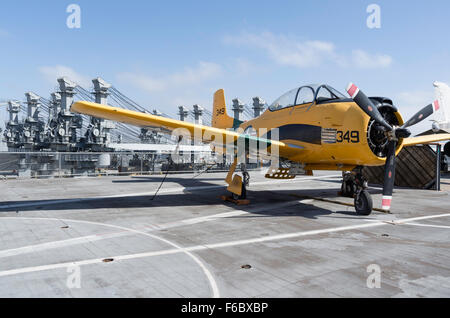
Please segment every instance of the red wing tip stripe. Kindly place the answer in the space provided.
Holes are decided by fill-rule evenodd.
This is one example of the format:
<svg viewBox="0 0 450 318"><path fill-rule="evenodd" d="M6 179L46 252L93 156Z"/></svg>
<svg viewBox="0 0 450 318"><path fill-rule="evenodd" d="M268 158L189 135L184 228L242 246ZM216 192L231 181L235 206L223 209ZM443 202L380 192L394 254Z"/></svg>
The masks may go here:
<svg viewBox="0 0 450 318"><path fill-rule="evenodd" d="M349 83L346 89L347 93L352 87L352 86L356 86L352 83L353 82Z"/></svg>
<svg viewBox="0 0 450 318"><path fill-rule="evenodd" d="M350 83L347 88L347 91L349 95L353 98L359 93L359 89L355 84L351 83Z"/></svg>
<svg viewBox="0 0 450 318"><path fill-rule="evenodd" d="M434 101L433 105L434 107L433 106L434 111L438 111L440 107L439 101L437 99L436 101Z"/></svg>

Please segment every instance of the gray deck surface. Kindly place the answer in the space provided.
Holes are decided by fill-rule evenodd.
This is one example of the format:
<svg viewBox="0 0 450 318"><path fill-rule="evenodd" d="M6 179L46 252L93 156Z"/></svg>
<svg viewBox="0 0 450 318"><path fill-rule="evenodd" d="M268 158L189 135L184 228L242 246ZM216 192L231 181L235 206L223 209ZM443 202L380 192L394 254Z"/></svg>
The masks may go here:
<svg viewBox="0 0 450 318"><path fill-rule="evenodd" d="M321 172L312 177L301 177L288 181L267 180L260 172L253 172L249 192L250 206L237 206L220 200L219 196L225 193L224 173L204 174L194 179L192 174L169 175L157 198L150 200L164 176L106 177L92 178L0 181L0 297L308 297L450 297L450 179L444 178L442 192L402 189L395 189L391 215L375 212L369 217L356 216L353 207L301 197L308 196L352 203L352 199L337 197L341 179L339 172ZM368 267L375 263L381 270L381 288L367 288ZM82 288L72 288L67 282L78 269ZM375 208L381 205L381 189L371 188ZM113 262L103 262L111 257Z"/></svg>

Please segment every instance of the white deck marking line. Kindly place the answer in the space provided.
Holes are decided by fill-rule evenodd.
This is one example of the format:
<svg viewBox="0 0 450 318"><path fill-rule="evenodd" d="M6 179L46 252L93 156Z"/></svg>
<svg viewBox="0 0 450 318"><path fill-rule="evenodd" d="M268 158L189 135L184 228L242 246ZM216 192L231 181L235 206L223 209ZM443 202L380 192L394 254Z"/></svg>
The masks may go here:
<svg viewBox="0 0 450 318"><path fill-rule="evenodd" d="M15 256L29 253L45 251L46 250L59 248L82 244L90 243L96 241L116 237L121 235L118 233L110 233L100 236L96 235L92 235L63 240L49 242L33 245L26 246L12 249L2 250L0 252L0 258ZM121 233L127 233L126 231Z"/></svg>
<svg viewBox="0 0 450 318"><path fill-rule="evenodd" d="M390 222L380 221L376 222L370 222L367 224L363 224L331 228L320 230L315 230L303 232L292 233L269 236L261 238L250 239L220 243L205 245L203 247L212 249L217 248L233 246L249 244L283 239L294 238L305 236L323 234L346 231L351 230L367 228L380 226L384 225L391 224ZM394 221L393 220L394 224L403 224L420 220L432 219L434 218L449 217L450 213L448 214L444 214L429 216L411 218L405 219L401 219ZM196 250L196 247L192 247Z"/></svg>
<svg viewBox="0 0 450 318"><path fill-rule="evenodd" d="M126 260L143 258L164 255L183 253L190 255L194 252L210 249L214 249L227 247L240 246L244 245L278 240L295 238L314 235L340 232L345 231L376 227L392 224L384 221L378 221L355 225L324 229L275 235L266 237L232 241L212 244L200 245L184 248L179 247L172 249L142 253L115 256L96 259L86 260L68 263L62 263L31 267L2 271L0 273L0 277L33 272L42 271L67 267L71 265L76 265L80 266L92 264L102 263L104 258L112 258L116 260ZM432 219L436 218L449 217L450 214L444 214L396 220L394 224L404 224L420 220ZM88 221L47 219L68 222L93 223ZM169 243L174 247L175 243ZM150 235L142 232L140 234ZM21 218L24 219L34 219L32 218ZM46 218L37 218L41 220ZM131 229L129 230L136 231Z"/></svg>
<svg viewBox="0 0 450 318"><path fill-rule="evenodd" d="M147 236L156 239L174 247L175 254L176 252L183 253L190 257L202 270L207 278L207 279L212 290L213 298L219 298L220 294L217 283L209 270L202 262L199 258L187 250L176 244L166 239L145 232L121 226L97 222L78 220L67 219L49 218L18 217L1 217L0 219L12 219L35 220L42 220L79 223L90 224L109 227L131 232ZM102 262L105 258L100 259L66 263L62 266L59 264L40 266L27 268L23 273L33 272L51 269L62 268L73 265L84 265ZM7 272L11 272L11 275L22 273L21 269L14 270L0 272L0 277L4 276L8 276ZM126 255L123 259L129 259Z"/></svg>
<svg viewBox="0 0 450 318"><path fill-rule="evenodd" d="M433 225L428 224L412 223L404 223L404 225L418 226L425 227L439 228L444 229L450 229L450 226Z"/></svg>
<svg viewBox="0 0 450 318"><path fill-rule="evenodd" d="M390 224L402 224L409 223L417 221L432 219L437 218L445 217L449 217L450 215L450 213L446 213L448 214L440 214L427 216L411 218L394 220L391 221Z"/></svg>
<svg viewBox="0 0 450 318"><path fill-rule="evenodd" d="M154 191L152 192L139 193L123 194L119 194L115 195L86 198L64 199L49 200L45 202L18 203L14 204L0 205L0 210L5 209L20 208L38 206L43 206L72 203L76 203L96 200L116 198L123 198L139 196L154 196ZM182 192L197 191L213 189L225 188L225 185L214 185L210 186L203 186L180 188L182 187L171 188L165 189L161 189L159 193L162 194ZM342 176L334 174L336 175L319 176L317 177L311 177L299 179L290 180L289 182L293 182L297 183L319 179L323 179L335 177L340 177ZM286 182L286 180L278 180L276 181L268 181L256 182L250 184L252 185L278 184L281 183Z"/></svg>
<svg viewBox="0 0 450 318"><path fill-rule="evenodd" d="M313 202L313 200L307 199L302 200L296 200L288 201L268 206L262 206L255 208L249 209L248 211L240 210L230 212L226 212L207 216L187 219L179 221L172 222L160 225L162 226L156 229L167 229L187 225L192 225L210 221L214 221L223 218L227 218L249 214L253 214L270 210L296 205L302 203Z"/></svg>
<svg viewBox="0 0 450 318"><path fill-rule="evenodd" d="M94 242L96 241L124 236L132 234L128 231L122 231L98 234L57 241L49 242L0 251L0 258L4 257L8 257L47 250ZM150 232L154 231L174 228L182 226L191 225L218 220L218 219L231 217L261 212L274 209L296 205L303 202L308 202L313 200L294 200L277 204L255 208L248 211L241 210L194 218L185 219L183 220L160 224L156 224L149 226L135 229L141 231Z"/></svg>

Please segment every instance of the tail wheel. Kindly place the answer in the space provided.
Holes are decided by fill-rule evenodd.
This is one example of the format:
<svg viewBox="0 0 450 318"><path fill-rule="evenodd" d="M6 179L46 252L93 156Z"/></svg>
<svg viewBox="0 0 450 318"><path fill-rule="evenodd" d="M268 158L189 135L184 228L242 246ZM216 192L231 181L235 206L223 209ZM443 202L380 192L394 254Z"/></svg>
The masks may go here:
<svg viewBox="0 0 450 318"><path fill-rule="evenodd" d="M247 187L249 186L250 178L250 176L248 172L244 172L243 175L243 184Z"/></svg>
<svg viewBox="0 0 450 318"><path fill-rule="evenodd" d="M364 191L361 191L356 195L354 203L355 205L356 212L358 215L362 215L366 216L371 214L373 207L373 203L371 195L367 191L363 190Z"/></svg>

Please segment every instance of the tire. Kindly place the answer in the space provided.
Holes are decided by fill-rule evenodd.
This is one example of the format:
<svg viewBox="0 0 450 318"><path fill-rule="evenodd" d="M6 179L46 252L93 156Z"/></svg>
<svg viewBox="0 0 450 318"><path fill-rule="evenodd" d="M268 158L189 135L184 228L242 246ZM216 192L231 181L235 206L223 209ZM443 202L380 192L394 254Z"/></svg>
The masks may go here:
<svg viewBox="0 0 450 318"><path fill-rule="evenodd" d="M249 186L250 176L248 172L244 172L243 175L243 182L246 187L248 187Z"/></svg>
<svg viewBox="0 0 450 318"><path fill-rule="evenodd" d="M371 195L366 191L364 190L357 194L354 201L356 213L359 215L367 216L371 214L373 207L373 203Z"/></svg>
<svg viewBox="0 0 450 318"><path fill-rule="evenodd" d="M355 194L354 187L354 182L350 180L346 181L343 181L342 185L341 186L341 195L344 197L354 198L354 192Z"/></svg>

